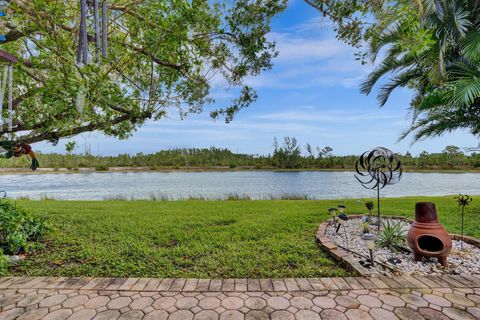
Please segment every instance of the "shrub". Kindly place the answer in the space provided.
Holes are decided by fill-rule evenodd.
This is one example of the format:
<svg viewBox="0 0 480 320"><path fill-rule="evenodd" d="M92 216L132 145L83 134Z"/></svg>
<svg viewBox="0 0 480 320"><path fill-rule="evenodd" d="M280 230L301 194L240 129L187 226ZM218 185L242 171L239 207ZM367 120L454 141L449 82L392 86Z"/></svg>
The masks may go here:
<svg viewBox="0 0 480 320"><path fill-rule="evenodd" d="M105 165L98 165L95 167L95 171L108 171L109 169L109 167Z"/></svg>
<svg viewBox="0 0 480 320"><path fill-rule="evenodd" d="M7 274L8 270L9 264L6 257L4 256L3 252L4 251L0 249L0 276L4 276Z"/></svg>
<svg viewBox="0 0 480 320"><path fill-rule="evenodd" d="M0 203L0 246L4 253L9 254L18 254L22 252L27 252L36 245L35 242L45 235L49 228L44 218L34 216L21 209L15 208L17 207L8 201L2 200Z"/></svg>

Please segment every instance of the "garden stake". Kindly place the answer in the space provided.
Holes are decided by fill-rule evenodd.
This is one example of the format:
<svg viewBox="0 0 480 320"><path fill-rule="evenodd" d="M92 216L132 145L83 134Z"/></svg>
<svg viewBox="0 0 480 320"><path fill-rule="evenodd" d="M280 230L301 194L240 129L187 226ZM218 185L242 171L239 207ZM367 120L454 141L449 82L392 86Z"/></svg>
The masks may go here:
<svg viewBox="0 0 480 320"><path fill-rule="evenodd" d="M456 199L458 204L461 208L461 215L462 213L461 222L461 250L463 250L464 234L464 219L465 207L470 205L470 203L474 200L471 197L465 194L465 195L460 194L460 195L457 196L453 198Z"/></svg>
<svg viewBox="0 0 480 320"><path fill-rule="evenodd" d="M378 225L377 230L380 231L380 219L381 215L380 204L380 190L384 188L385 186L397 183L401 180L403 173L402 165L400 161L391 150L383 147L379 147L362 154L355 164L356 173L354 175L358 182L360 182L363 187L367 189L377 190L377 203L378 207L377 220Z"/></svg>

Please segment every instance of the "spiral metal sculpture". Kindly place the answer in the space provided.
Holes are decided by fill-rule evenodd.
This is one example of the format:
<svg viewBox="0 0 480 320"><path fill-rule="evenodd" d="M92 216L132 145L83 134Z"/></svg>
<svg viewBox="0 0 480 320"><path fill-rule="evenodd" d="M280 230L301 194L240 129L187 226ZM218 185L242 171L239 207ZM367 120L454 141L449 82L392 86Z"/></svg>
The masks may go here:
<svg viewBox="0 0 480 320"><path fill-rule="evenodd" d="M396 184L401 180L403 173L401 162L390 149L379 147L362 154L356 163L355 168L356 172L354 176L361 184L366 189L377 189L377 222L378 230L380 227L380 217L381 213L380 208L380 190L386 186Z"/></svg>
<svg viewBox="0 0 480 320"><path fill-rule="evenodd" d="M364 188L371 189L382 189L386 186L398 183L401 179L403 174L402 166L400 161L390 149L379 147L362 154L356 163L355 167L356 171L355 177L361 184Z"/></svg>

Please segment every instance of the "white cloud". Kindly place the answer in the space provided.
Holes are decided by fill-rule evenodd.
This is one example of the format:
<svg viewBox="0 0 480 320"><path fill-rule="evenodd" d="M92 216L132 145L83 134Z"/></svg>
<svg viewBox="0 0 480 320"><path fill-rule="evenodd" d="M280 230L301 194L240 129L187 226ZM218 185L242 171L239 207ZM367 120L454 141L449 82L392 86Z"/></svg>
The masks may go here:
<svg viewBox="0 0 480 320"><path fill-rule="evenodd" d="M334 57L341 53L345 53L346 49L343 45L334 39L330 39L324 40L316 38L305 38L293 33L271 33L269 36L271 40L276 41L279 54L275 61L276 62L288 63L297 62L314 61Z"/></svg>
<svg viewBox="0 0 480 320"><path fill-rule="evenodd" d="M313 31L317 32L331 30L333 26L333 23L327 18L322 16L318 16L308 20L305 22L295 26L294 27L290 29L295 32L303 32L301 33Z"/></svg>
<svg viewBox="0 0 480 320"><path fill-rule="evenodd" d="M290 111L271 113L262 114L254 116L255 118L260 119L276 121L302 121L309 122L313 121L315 122L338 123L347 121L352 122L361 122L366 120L381 119L394 119L398 120L402 117L396 114L373 112L364 113L358 112L354 112L338 109L321 111L303 110L299 108L293 108L294 111Z"/></svg>

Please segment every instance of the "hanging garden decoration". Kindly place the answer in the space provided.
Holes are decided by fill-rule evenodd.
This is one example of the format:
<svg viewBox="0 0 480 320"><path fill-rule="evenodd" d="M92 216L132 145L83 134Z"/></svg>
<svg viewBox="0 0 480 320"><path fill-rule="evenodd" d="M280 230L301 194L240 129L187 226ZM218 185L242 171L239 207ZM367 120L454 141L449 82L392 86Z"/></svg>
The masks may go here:
<svg viewBox="0 0 480 320"><path fill-rule="evenodd" d="M88 40L88 31L89 23L93 25L95 48L95 62L100 63L100 56L107 57L107 35L108 37L107 28L107 4L105 0L101 1L97 0L90 1L86 0L80 0L80 14L79 35L77 53L77 63L85 65L89 63ZM89 15L93 10L93 18Z"/></svg>
<svg viewBox="0 0 480 320"><path fill-rule="evenodd" d="M39 163L37 159L35 154L30 145L24 143L20 143L9 141L0 141L0 156L8 159L14 157L20 157L24 155L28 156L31 160L30 169L34 171L39 167Z"/></svg>
<svg viewBox="0 0 480 320"><path fill-rule="evenodd" d="M0 140L0 156L4 158L20 157L21 156L26 155L30 157L32 162L31 163L30 169L35 170L40 166L30 145L19 142L15 142L15 139L13 131L13 68L14 64L18 62L18 59L14 56L5 51L0 50L0 61L6 64L2 73L0 73L0 127L3 131L4 120L3 122L3 104L6 95L7 99L7 131L10 135L10 140Z"/></svg>
<svg viewBox="0 0 480 320"><path fill-rule="evenodd" d="M361 184L364 188L368 189L377 190L377 222L378 230L380 227L380 190L386 186L396 184L401 180L403 172L402 166L400 161L390 149L379 147L362 154L356 163L355 168L356 170L355 177Z"/></svg>
<svg viewBox="0 0 480 320"><path fill-rule="evenodd" d="M5 6L5 2L3 1L1 1L0 4L0 17L6 17L6 14L4 6ZM0 34L0 43L6 41L7 39L6 40L6 35L2 34Z"/></svg>

